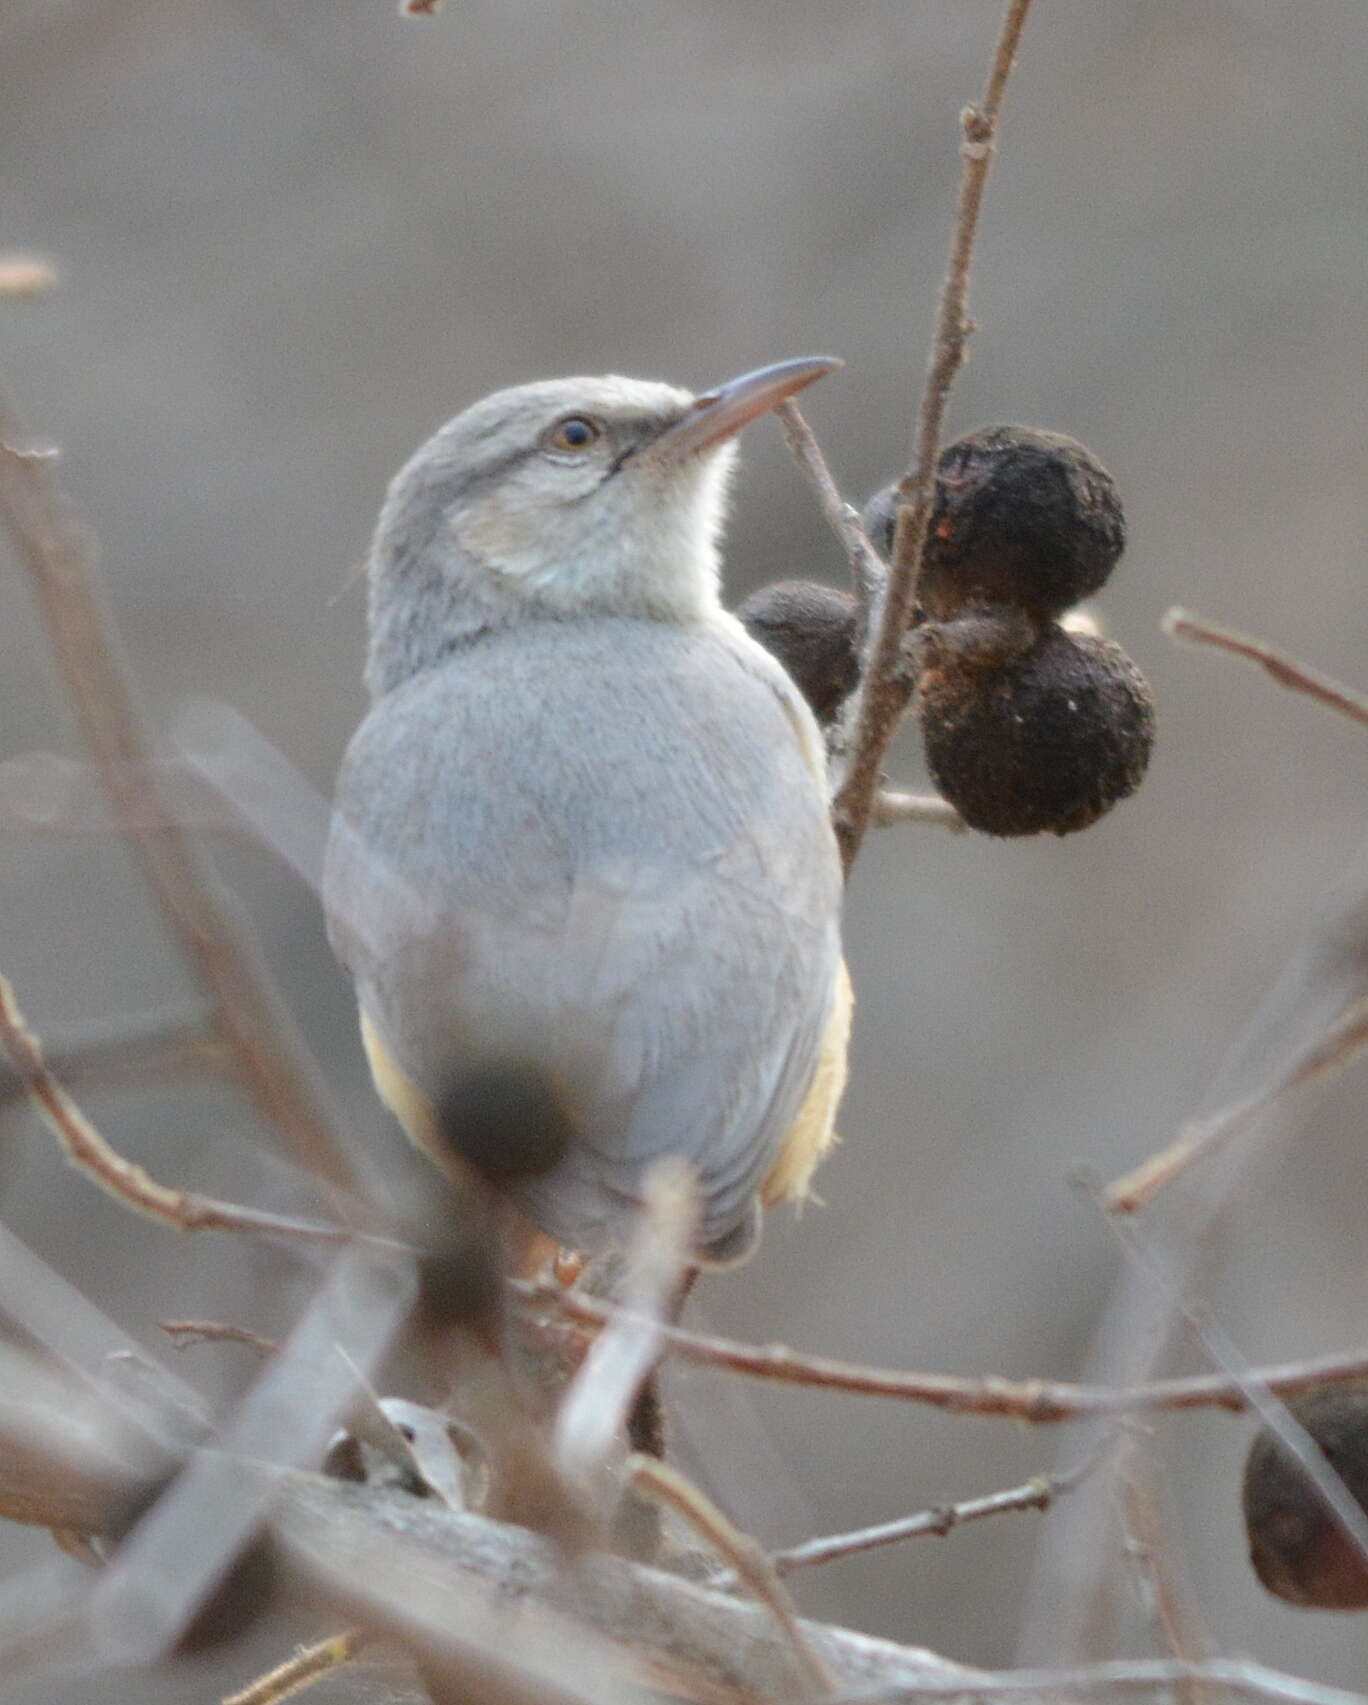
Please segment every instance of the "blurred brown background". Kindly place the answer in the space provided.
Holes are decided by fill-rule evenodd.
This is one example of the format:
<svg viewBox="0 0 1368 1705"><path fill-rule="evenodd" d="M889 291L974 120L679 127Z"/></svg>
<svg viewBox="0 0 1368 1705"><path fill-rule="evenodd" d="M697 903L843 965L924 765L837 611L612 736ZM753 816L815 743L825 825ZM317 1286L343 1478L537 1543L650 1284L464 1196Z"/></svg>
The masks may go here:
<svg viewBox="0 0 1368 1705"><path fill-rule="evenodd" d="M611 370L702 385L768 359L831 350L849 365L806 401L840 479L857 498L898 470L908 440L954 198L957 109L980 88L1000 7L979 0L451 0L436 21L402 22L386 0L9 0L0 12L0 247L51 254L63 286L42 303L0 306L3 380L36 431L63 446L65 476L97 530L126 646L163 725L190 693L231 701L324 790L362 706L360 561L387 477L435 424L492 387L548 374ZM1140 1157L1203 1099L1223 1054L1295 947L1362 835L1363 736L1232 662L1170 645L1156 620L1176 600L1274 639L1342 678L1368 686L1363 566L1368 231L1368 19L1359 0L1038 0L1009 102L972 298L980 328L953 404L952 428L1006 418L1073 432L1112 467L1128 505L1132 544L1102 608L1159 693L1160 743L1144 790L1084 836L1015 845L902 827L872 837L849 895L849 949L860 1001L844 1145L820 1177L826 1207L772 1228L753 1267L704 1287L701 1311L716 1328L893 1365L1064 1377L1078 1373L1120 1259L1097 1215L1068 1185L1080 1163L1106 1177ZM692 1375L675 1380L686 1443L734 1512L776 1544L1012 1483L1051 1464L1061 1441L1016 1425ZM1206 1289L1247 1356L1278 1360L1354 1344L1368 1306L1363 1066L1301 1098L1222 1236ZM6 1221L148 1344L162 1315L221 1315L273 1332L298 1308L306 1278L293 1258L136 1225L64 1166L22 1108L0 1124L0 1201ZM0 963L47 1035L177 1000L189 988L123 854L105 839L5 833L0 871ZM1040 1518L1021 1515L794 1579L803 1609L989 1665L1012 1658ZM1362 1683L1368 1652L1363 1619L1298 1616L1262 1596L1245 1564L1236 1501L1247 1423L1190 1417L1160 1427L1205 1610L1221 1644L1333 1682ZM91 1094L108 1134L162 1177L276 1207L311 1201L227 1092L186 1084ZM348 988L328 955L314 897L265 853L222 853L338 1099L377 1145L398 1145L365 1084ZM769 422L749 432L728 557L732 595L793 572L840 580L844 567ZM77 747L24 581L0 548L0 756ZM20 1700L209 1700L227 1668L5 1693ZM177 1366L221 1395L250 1373L230 1347ZM49 1556L46 1535L0 1531L0 1560L14 1574ZM905 740L894 770L916 786L919 757ZM1152 1650L1133 1616L1115 1651Z"/></svg>

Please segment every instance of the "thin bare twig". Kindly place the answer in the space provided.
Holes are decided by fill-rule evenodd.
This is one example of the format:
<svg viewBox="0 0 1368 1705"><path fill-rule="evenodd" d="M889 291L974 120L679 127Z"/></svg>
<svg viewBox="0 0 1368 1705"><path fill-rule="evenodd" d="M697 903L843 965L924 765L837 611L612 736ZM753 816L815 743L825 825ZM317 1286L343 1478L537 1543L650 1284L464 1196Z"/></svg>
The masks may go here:
<svg viewBox="0 0 1368 1705"><path fill-rule="evenodd" d="M860 615L859 645L863 649L872 615L882 595L888 571L866 533L857 510L842 498L814 433L794 401L789 398L775 410L791 455L815 494L825 519L846 552Z"/></svg>
<svg viewBox="0 0 1368 1705"><path fill-rule="evenodd" d="M1205 1683L1240 1698L1279 1705L1368 1705L1368 1697L1338 1687L1321 1685L1268 1668L1251 1660L1222 1658L1191 1665L1174 1660L1124 1661L1059 1669L976 1672L961 1682L952 1677L930 1679L910 1685L848 1692L830 1705L898 1705L933 1698L992 1699L1001 1694L1054 1700L1072 1695L1120 1695L1166 1691L1185 1682Z"/></svg>
<svg viewBox="0 0 1368 1705"><path fill-rule="evenodd" d="M205 1011L193 1006L122 1016L66 1034L57 1045L48 1044L46 1053L52 1073L69 1087L75 1082L107 1084L202 1071L222 1072L228 1064L224 1045L205 1034ZM23 1077L0 1062L0 1112L10 1102L25 1096Z"/></svg>
<svg viewBox="0 0 1368 1705"><path fill-rule="evenodd" d="M1329 1029L1294 1058L1293 1063L1254 1093L1206 1117L1185 1122L1172 1142L1106 1188L1101 1199L1107 1212L1131 1214L1146 1206L1155 1196L1198 1163L1221 1149L1227 1141L1293 1090L1345 1066L1368 1045L1368 996L1355 1002L1335 1019Z"/></svg>
<svg viewBox="0 0 1368 1705"><path fill-rule="evenodd" d="M86 742L103 769L111 803L165 918L214 1003L244 1086L259 1109L290 1138L303 1165L321 1182L331 1187L339 1213L359 1183L320 1090L291 1040L292 1030L274 993L263 960L245 927L234 919L229 898L199 850L160 807L145 722L104 602L88 530L74 515L54 473L52 456L26 453L13 417L0 405L0 518L7 524L36 591L54 651ZM148 828L149 816L165 826Z"/></svg>
<svg viewBox="0 0 1368 1705"><path fill-rule="evenodd" d="M1100 1463L1115 1440L1107 1439L1106 1444L1069 1472L1038 1476L1019 1486L976 1498L927 1509L910 1516L850 1532L821 1537L770 1554L770 1562L781 1576L803 1567L822 1564L909 1539L926 1536L944 1537L961 1525L1005 1513L1033 1510L1042 1512L1082 1483Z"/></svg>
<svg viewBox="0 0 1368 1705"><path fill-rule="evenodd" d="M1292 658L1262 640L1222 627L1180 607L1173 607L1161 620L1161 630L1170 637L1213 647L1243 658L1260 666L1281 686L1309 697L1361 725L1368 725L1368 699Z"/></svg>
<svg viewBox="0 0 1368 1705"><path fill-rule="evenodd" d="M857 855L868 823L884 756L909 702L914 685L904 660L903 639L914 612L934 497L943 425L949 392L964 359L969 332L968 291L975 239L1006 89L1031 0L1009 0L982 100L961 114L963 170L949 258L915 436L912 466L899 487L900 504L891 566L872 645L854 703L848 765L834 804L834 822L847 874Z"/></svg>
<svg viewBox="0 0 1368 1705"><path fill-rule="evenodd" d="M885 827L903 823L914 823L938 826L957 834L967 832L968 826L957 810L947 801L936 795L921 795L889 790L882 790L876 794L870 811L869 822L870 827Z"/></svg>
<svg viewBox="0 0 1368 1705"><path fill-rule="evenodd" d="M45 1065L41 1044L28 1025L7 979L0 975L0 1046L21 1078L31 1102L58 1139L70 1162L121 1204L179 1230L215 1229L328 1243L349 1242L356 1235L346 1227L298 1220L162 1185L112 1147Z"/></svg>
<svg viewBox="0 0 1368 1705"><path fill-rule="evenodd" d="M230 1342L245 1345L264 1357L274 1354L280 1349L278 1341L236 1325L202 1320L164 1320L159 1323L161 1328L171 1339L174 1348L179 1351L207 1343Z"/></svg>
<svg viewBox="0 0 1368 1705"><path fill-rule="evenodd" d="M728 1563L751 1594L771 1611L783 1631L806 1678L819 1696L832 1695L838 1687L830 1665L819 1655L807 1637L795 1604L771 1561L757 1541L737 1528L699 1489L675 1468L653 1457L635 1454L628 1462L630 1483L637 1494L673 1510Z"/></svg>
<svg viewBox="0 0 1368 1705"><path fill-rule="evenodd" d="M689 1364L717 1367L771 1381L921 1403L954 1413L1018 1419L1033 1424L1052 1424L1092 1416L1212 1408L1240 1412L1249 1405L1242 1381L1219 1375L1189 1376L1129 1387L1106 1387L1038 1379L1019 1380L898 1371L798 1353L783 1345L759 1346L664 1326L662 1332L671 1353ZM1247 1377L1283 1398L1326 1383L1345 1383L1368 1375L1368 1349L1262 1368ZM521 1303L535 1314L549 1308L583 1328L599 1330L615 1316L614 1307L552 1285L512 1279L509 1284Z"/></svg>
<svg viewBox="0 0 1368 1705"><path fill-rule="evenodd" d="M309 1646L299 1648L290 1658L243 1689L223 1698L222 1705L277 1705L351 1661L372 1636L362 1629L347 1629Z"/></svg>
<svg viewBox="0 0 1368 1705"><path fill-rule="evenodd" d="M1214 1655L1197 1607L1191 1601L1179 1569L1174 1564L1164 1540L1158 1503L1151 1477L1137 1461L1138 1449L1132 1449L1131 1461L1122 1479L1121 1496L1127 1551L1159 1633L1172 1658L1189 1667L1206 1656ZM1187 1705L1201 1705L1207 1695L1199 1682L1191 1678L1178 1684L1178 1692Z"/></svg>

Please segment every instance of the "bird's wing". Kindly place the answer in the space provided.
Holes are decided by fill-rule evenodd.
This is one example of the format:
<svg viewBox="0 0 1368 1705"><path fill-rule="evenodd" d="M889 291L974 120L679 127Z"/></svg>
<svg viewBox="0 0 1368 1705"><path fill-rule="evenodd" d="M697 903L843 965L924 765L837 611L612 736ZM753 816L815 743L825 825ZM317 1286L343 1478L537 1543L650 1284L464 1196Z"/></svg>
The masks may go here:
<svg viewBox="0 0 1368 1705"><path fill-rule="evenodd" d="M700 1175L706 1243L740 1225L812 1078L839 962L839 874L820 777L813 774L810 717L781 670L734 633L601 618L581 623L546 623L478 644L378 703L352 745L341 780L325 890L335 945L356 974L364 1006L406 1075L434 1099L465 1059L506 1052L542 1061L566 1093L579 1135L563 1165L524 1189L528 1211L553 1237L587 1248L619 1235L634 1211L644 1173L660 1155L684 1154Z"/></svg>

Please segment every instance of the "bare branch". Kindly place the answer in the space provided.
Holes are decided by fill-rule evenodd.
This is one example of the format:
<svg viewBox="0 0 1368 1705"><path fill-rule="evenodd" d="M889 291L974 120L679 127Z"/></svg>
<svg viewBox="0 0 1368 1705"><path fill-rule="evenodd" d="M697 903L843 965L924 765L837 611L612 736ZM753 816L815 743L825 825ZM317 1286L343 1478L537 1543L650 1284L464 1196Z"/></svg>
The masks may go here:
<svg viewBox="0 0 1368 1705"><path fill-rule="evenodd" d="M1259 665L1281 686L1309 697L1361 725L1368 725L1368 699L1288 656L1261 640L1217 625L1179 607L1173 607L1162 617L1161 628L1168 636L1223 650Z"/></svg>
<svg viewBox="0 0 1368 1705"><path fill-rule="evenodd" d="M834 820L847 874L855 860L867 826L884 756L909 703L913 684L904 664L903 639L913 616L932 507L948 393L963 362L969 333L968 292L975 239L1005 93L1031 0L1009 0L982 100L961 113L963 170L949 259L915 437L912 465L899 487L900 503L891 568L866 668L855 696L847 770L835 801Z"/></svg>
<svg viewBox="0 0 1368 1705"><path fill-rule="evenodd" d="M0 1043L40 1115L59 1140L70 1162L121 1204L179 1230L215 1229L328 1243L350 1242L356 1235L346 1227L299 1220L164 1186L112 1147L46 1067L39 1040L28 1026L9 981L0 975Z"/></svg>
<svg viewBox="0 0 1368 1705"><path fill-rule="evenodd" d="M1043 1511L1083 1482L1097 1468L1114 1441L1110 1440L1070 1472L1038 1476L1019 1486L976 1498L924 1510L914 1515L850 1532L822 1537L770 1554L770 1561L781 1576L799 1568L822 1564L916 1537L945 1536L961 1525L1003 1513L1032 1510Z"/></svg>
<svg viewBox="0 0 1368 1705"><path fill-rule="evenodd" d="M264 1357L275 1353L280 1347L278 1341L265 1337L245 1328L231 1324L196 1320L165 1320L160 1323L161 1329L171 1337L174 1348L179 1351L206 1343L231 1342L246 1345Z"/></svg>
<svg viewBox="0 0 1368 1705"><path fill-rule="evenodd" d="M111 802L170 928L213 1001L245 1086L259 1109L290 1137L302 1163L339 1198L357 1187L357 1178L338 1138L326 1098L298 1049L259 952L209 865L158 799L151 742L105 606L88 529L74 517L48 457L26 453L13 418L0 406L0 518L8 525L38 596L53 648L87 744L104 771Z"/></svg>
<svg viewBox="0 0 1368 1705"><path fill-rule="evenodd" d="M1336 1018L1326 1033L1301 1051L1287 1068L1253 1094L1206 1117L1187 1121L1172 1142L1106 1188L1101 1199L1107 1212L1131 1214L1146 1206L1157 1194L1203 1160L1220 1150L1230 1139L1298 1087L1343 1068L1368 1045L1368 996L1355 1002Z"/></svg>
<svg viewBox="0 0 1368 1705"><path fill-rule="evenodd" d="M866 533L857 510L842 498L815 435L793 399L788 399L775 410L792 456L815 494L825 519L847 554L853 586L861 614L860 644L862 648L869 630L871 615L882 595L887 576L887 569Z"/></svg>
<svg viewBox="0 0 1368 1705"><path fill-rule="evenodd" d="M831 1705L897 1705L935 1698L989 1699L1008 1695L1052 1700L1070 1695L1115 1697L1129 1694L1166 1692L1183 1683L1209 1684L1239 1698L1279 1705L1368 1705L1368 1696L1307 1681L1244 1659L1215 1659L1191 1665L1174 1660L1125 1661L1053 1670L1020 1670L977 1674L958 1685L953 1678L938 1678L924 1683L846 1694Z"/></svg>
<svg viewBox="0 0 1368 1705"><path fill-rule="evenodd" d="M309 1646L298 1649L292 1657L245 1688L223 1699L222 1705L277 1705L351 1661L369 1640L365 1630L347 1629Z"/></svg>
<svg viewBox="0 0 1368 1705"><path fill-rule="evenodd" d="M919 795L889 790L882 790L875 795L868 822L871 827L885 827L903 823L927 824L944 828L954 833L965 833L969 827L959 813L949 802L935 795Z"/></svg>
<svg viewBox="0 0 1368 1705"><path fill-rule="evenodd" d="M954 1413L1011 1418L1034 1424L1052 1424L1089 1416L1211 1408L1240 1412L1249 1405L1241 1381L1218 1375L1200 1375L1116 1388L1039 1379L1021 1380L898 1371L798 1353L782 1345L759 1346L664 1326L661 1330L671 1353L687 1363L720 1368L777 1382L915 1402ZM1368 1376L1368 1349L1262 1368L1247 1377L1283 1397L1324 1384L1347 1382ZM514 1294L535 1314L548 1308L582 1327L596 1330L609 1323L616 1311L609 1305L551 1286L518 1280L509 1281Z"/></svg>
<svg viewBox="0 0 1368 1705"><path fill-rule="evenodd" d="M1132 1450L1130 1463L1123 1477L1121 1491L1127 1551L1165 1646L1172 1657L1188 1667L1213 1652L1200 1615L1166 1546L1152 1477L1137 1460L1139 1450ZM1207 1695L1197 1680L1178 1683L1178 1691L1186 1705L1202 1705Z"/></svg>
<svg viewBox="0 0 1368 1705"><path fill-rule="evenodd" d="M728 1563L751 1594L770 1610L791 1646L799 1666L817 1696L834 1694L837 1684L829 1665L815 1652L804 1631L796 1607L771 1560L753 1538L739 1530L700 1490L675 1468L652 1457L637 1455L630 1459L629 1472L634 1491L680 1515L704 1541Z"/></svg>

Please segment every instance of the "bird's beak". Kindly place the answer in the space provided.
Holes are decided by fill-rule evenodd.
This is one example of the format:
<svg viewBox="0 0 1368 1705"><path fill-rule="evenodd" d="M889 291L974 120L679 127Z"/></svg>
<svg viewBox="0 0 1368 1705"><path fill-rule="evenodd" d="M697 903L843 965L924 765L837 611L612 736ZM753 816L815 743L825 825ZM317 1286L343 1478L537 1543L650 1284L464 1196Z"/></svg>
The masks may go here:
<svg viewBox="0 0 1368 1705"><path fill-rule="evenodd" d="M677 463L732 437L750 422L775 407L816 380L843 367L843 361L829 356L786 360L747 373L695 398L684 418L668 427L639 453L653 462Z"/></svg>

